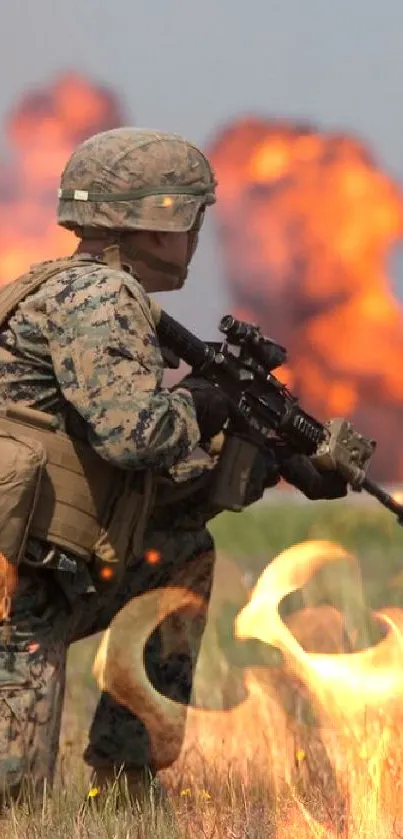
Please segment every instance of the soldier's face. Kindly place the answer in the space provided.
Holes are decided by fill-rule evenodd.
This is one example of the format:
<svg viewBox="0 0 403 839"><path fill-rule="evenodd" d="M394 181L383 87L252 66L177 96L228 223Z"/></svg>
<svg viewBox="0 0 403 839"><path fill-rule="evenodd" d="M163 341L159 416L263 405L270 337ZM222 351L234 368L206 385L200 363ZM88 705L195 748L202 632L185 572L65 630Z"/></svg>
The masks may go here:
<svg viewBox="0 0 403 839"><path fill-rule="evenodd" d="M180 233L174 233L156 234L154 242L153 253L156 257L166 264L170 269L167 273L164 291L172 290L181 288L186 280L189 265L197 249L199 238L199 230L195 229L191 231Z"/></svg>
<svg viewBox="0 0 403 839"><path fill-rule="evenodd" d="M185 233L170 233L164 235L164 245L167 249L166 261L174 263L182 270L179 275L177 284L170 288L178 288L182 287L186 279L190 263L197 249L199 241L199 234L204 221L205 211L204 207L199 210L194 225L191 230Z"/></svg>
<svg viewBox="0 0 403 839"><path fill-rule="evenodd" d="M125 256L131 258L133 267L137 270L143 286L148 293L159 291L167 291L181 289L186 279L189 265L198 246L199 233L204 215L204 211L200 211L192 229L187 232L177 232L139 231L127 234L122 240L123 251Z"/></svg>
<svg viewBox="0 0 403 839"><path fill-rule="evenodd" d="M197 236L187 233L169 233L164 236L161 241L161 245L164 259L168 262L184 268L188 265L194 253L197 246ZM193 238L196 240L193 244Z"/></svg>

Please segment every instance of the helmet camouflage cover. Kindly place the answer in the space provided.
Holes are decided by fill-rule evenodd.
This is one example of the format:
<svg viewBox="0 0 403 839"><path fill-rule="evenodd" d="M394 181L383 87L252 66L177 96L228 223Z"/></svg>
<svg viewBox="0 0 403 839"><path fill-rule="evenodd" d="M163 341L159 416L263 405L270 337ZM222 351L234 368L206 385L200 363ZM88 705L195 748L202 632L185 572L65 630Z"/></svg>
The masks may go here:
<svg viewBox="0 0 403 839"><path fill-rule="evenodd" d="M75 150L66 165L61 178L57 220L60 225L69 229L80 228L107 228L117 230L151 230L165 232L185 232L191 229L201 208L215 202L215 177L208 160L198 148L179 135L163 132L132 128L120 128L99 133L86 140Z"/></svg>

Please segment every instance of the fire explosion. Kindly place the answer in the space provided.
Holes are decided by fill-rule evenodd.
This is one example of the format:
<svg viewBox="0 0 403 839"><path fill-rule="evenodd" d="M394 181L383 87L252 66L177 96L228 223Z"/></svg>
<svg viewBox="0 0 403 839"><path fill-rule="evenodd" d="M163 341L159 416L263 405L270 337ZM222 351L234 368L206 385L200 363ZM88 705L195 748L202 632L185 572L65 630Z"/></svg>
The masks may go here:
<svg viewBox="0 0 403 839"><path fill-rule="evenodd" d="M234 315L259 324L266 333L288 347L290 360L286 381L302 399L305 408L322 419L333 416L347 416L363 433L379 441L372 474L383 483L403 480L403 448L399 443L403 412L403 384L399 369L403 352L403 311L392 291L386 261L403 234L403 198L394 182L380 169L362 142L345 135L325 132L292 122L257 119L236 121L219 135L208 150L219 181L217 211L219 242L223 252L225 276L234 302Z"/></svg>
<svg viewBox="0 0 403 839"><path fill-rule="evenodd" d="M77 75L72 73L61 76L48 88L31 91L25 94L8 117L5 134L11 148L10 160L0 160L0 285L10 281L24 272L30 264L69 253L74 248L74 237L55 223L56 196L60 175L68 158L77 144L92 134L124 124L124 113L116 96L105 87L96 85Z"/></svg>

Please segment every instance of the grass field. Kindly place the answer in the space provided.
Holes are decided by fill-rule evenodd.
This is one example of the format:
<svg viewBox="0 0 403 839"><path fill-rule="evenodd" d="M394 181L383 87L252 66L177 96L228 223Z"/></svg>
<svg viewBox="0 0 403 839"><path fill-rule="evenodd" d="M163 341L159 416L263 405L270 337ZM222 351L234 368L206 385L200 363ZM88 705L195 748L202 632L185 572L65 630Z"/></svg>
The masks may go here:
<svg viewBox="0 0 403 839"><path fill-rule="evenodd" d="M133 814L128 810L115 814L112 792L103 809L96 809L90 798L83 809L89 779L81 760L89 723L97 700L97 689L91 675L91 667L99 637L73 646L69 655L68 682L62 732L57 784L53 796L46 800L39 811L31 812L28 801L0 820L0 839L54 839L86 837L90 839L155 839L196 839L206 837L221 839L261 839L274 836L284 839L343 835L340 825L319 826L304 810L304 835L301 834L301 823L294 827L284 814L294 801L292 792L289 803L274 800L270 790L258 784L245 793L240 779L229 775L224 785L221 778L215 785L213 766L208 768L208 788L178 789L172 797L174 816L167 815L151 797ZM403 606L403 581L401 588L399 576L403 576L403 533L390 514L374 505L360 507L341 502L295 506L283 502L275 505L257 506L240 515L224 514L211 525L220 555L230 559L233 575L229 584L227 565L222 573L217 565L218 602L225 607L230 603L228 614L215 609L212 620L220 623L220 637L230 636L234 612L244 606L247 599L247 591L270 560L287 547L306 540L324 539L336 541L357 554L362 570L366 599L371 608L389 605ZM213 648L217 636L212 632L203 653L197 682L199 697L219 703L220 650ZM382 832L382 826L378 825L375 839L385 839L393 834ZM357 829L356 834L349 833L350 839L368 836ZM278 816L280 803L282 815Z"/></svg>

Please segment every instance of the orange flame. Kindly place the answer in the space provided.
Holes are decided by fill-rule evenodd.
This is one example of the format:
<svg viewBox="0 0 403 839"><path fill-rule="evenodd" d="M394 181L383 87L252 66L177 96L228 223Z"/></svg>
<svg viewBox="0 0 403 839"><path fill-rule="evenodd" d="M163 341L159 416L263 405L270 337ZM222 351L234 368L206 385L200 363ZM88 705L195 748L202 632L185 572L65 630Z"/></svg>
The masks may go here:
<svg viewBox="0 0 403 839"><path fill-rule="evenodd" d="M0 552L0 621L6 621L10 618L11 599L17 585L18 576L15 566L10 563L3 553Z"/></svg>
<svg viewBox="0 0 403 839"><path fill-rule="evenodd" d="M330 766L334 769L338 788L347 806L347 835L351 837L392 835L393 826L403 815L400 793L396 794L396 782L400 787L401 741L398 730L403 694L403 609L387 609L371 615L383 632L377 643L362 650L348 653L339 648L339 655L308 652L295 637L299 619L304 623L307 636L312 625L305 609L298 614L292 632L280 618L279 605L283 597L309 583L314 572L333 559L334 547L325 543L308 543L292 547L278 556L262 575L247 606L237 618L237 637L253 637L278 646L285 658L285 671L308 689L316 714L316 726ZM357 591L358 577L353 588Z"/></svg>
<svg viewBox="0 0 403 839"><path fill-rule="evenodd" d="M105 87L96 85L74 73L63 75L46 88L27 92L9 115L6 132L11 148L9 159L0 162L0 284L11 281L26 270L30 264L69 253L74 249L74 235L56 226L55 216L59 178L66 162L76 145L91 134L123 124L124 114L115 95Z"/></svg>
<svg viewBox="0 0 403 839"><path fill-rule="evenodd" d="M102 580L107 581L107 580L111 580L114 576L115 572L113 568L109 566L104 566L106 567L101 568L99 574Z"/></svg>
<svg viewBox="0 0 403 839"><path fill-rule="evenodd" d="M402 738L399 728L403 698L403 608L387 609L374 613L365 606L357 559L335 543L314 541L293 546L276 557L261 575L246 606L239 612L234 628L238 639L255 639L282 652L283 661L271 667L246 665L244 672L245 697L229 710L214 711L188 707L185 723L184 707L160 695L148 680L143 661L143 644L159 621L182 605L194 601L194 595L182 588L151 592L133 600L115 617L101 644L93 671L99 686L140 716L148 727L154 763L163 767L179 753L176 764L163 775L177 774L185 787L203 776L203 758L210 772L218 771L223 782L229 770L241 773L247 783L250 770L283 802L286 789L290 793L285 814L279 805L276 839L322 837L337 838L341 824L348 839L384 839L393 835L393 827L403 821L403 801L401 796ZM303 607L282 618L280 606L292 592L302 593ZM375 640L364 634L375 627L379 631ZM331 596L334 606L320 605Z"/></svg>
<svg viewBox="0 0 403 839"><path fill-rule="evenodd" d="M158 564L161 560L161 554L158 550L154 549L150 549L146 551L145 555L145 559L147 563L151 565Z"/></svg>
<svg viewBox="0 0 403 839"><path fill-rule="evenodd" d="M400 366L403 355L403 328L402 309L391 289L386 260L403 234L403 198L396 185L380 168L362 143L351 137L284 121L249 119L237 121L216 137L209 150L219 183L216 213L227 281L234 300L234 312L241 318L259 323L264 331L289 348L288 384L295 389L307 408L321 419L343 415L352 418L362 431L380 442L373 464L378 480L391 481L403 479L403 449L399 444L403 410L403 388Z"/></svg>

